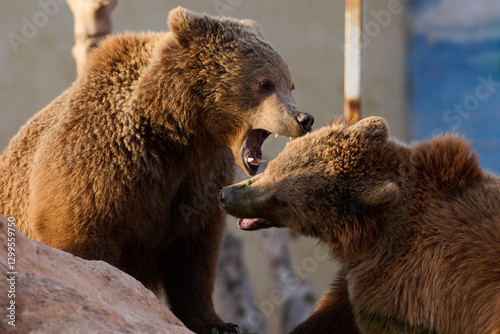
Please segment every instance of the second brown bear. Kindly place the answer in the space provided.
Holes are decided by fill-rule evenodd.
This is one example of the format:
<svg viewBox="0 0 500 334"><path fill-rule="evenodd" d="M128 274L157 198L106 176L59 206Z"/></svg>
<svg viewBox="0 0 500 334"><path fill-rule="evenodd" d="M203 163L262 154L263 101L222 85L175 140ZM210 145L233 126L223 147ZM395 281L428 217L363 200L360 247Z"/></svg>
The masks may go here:
<svg viewBox="0 0 500 334"><path fill-rule="evenodd" d="M500 178L481 169L467 142L454 136L445 136L407 146L389 137L387 123L379 117L368 117L351 126L341 120L291 142L275 160L271 161L263 173L241 183L224 189L221 195L221 203L229 213L242 218L239 222L241 229L250 230L274 226L287 227L300 234L316 238L326 245L343 267L332 287L318 303L314 313L292 333L297 334L316 333L413 334L500 334Z"/></svg>

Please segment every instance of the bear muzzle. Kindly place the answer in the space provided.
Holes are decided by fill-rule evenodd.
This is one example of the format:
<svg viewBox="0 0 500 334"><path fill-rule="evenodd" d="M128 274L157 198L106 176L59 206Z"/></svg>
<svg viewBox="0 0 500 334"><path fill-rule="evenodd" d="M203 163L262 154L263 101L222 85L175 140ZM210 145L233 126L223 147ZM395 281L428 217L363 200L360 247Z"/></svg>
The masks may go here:
<svg viewBox="0 0 500 334"><path fill-rule="evenodd" d="M219 199L220 206L228 213L239 218L238 225L242 230L255 230L272 227L279 227L279 226L264 218L254 218L260 216L260 204L257 197L252 188L252 180L250 179L234 185L223 188L220 194Z"/></svg>
<svg viewBox="0 0 500 334"><path fill-rule="evenodd" d="M253 191L251 187L252 181L250 180L246 180L236 184L228 187L224 187L220 193L219 200L220 206L227 212L232 215L239 217L247 216L248 217L252 217L255 213L257 205L257 201L254 195Z"/></svg>

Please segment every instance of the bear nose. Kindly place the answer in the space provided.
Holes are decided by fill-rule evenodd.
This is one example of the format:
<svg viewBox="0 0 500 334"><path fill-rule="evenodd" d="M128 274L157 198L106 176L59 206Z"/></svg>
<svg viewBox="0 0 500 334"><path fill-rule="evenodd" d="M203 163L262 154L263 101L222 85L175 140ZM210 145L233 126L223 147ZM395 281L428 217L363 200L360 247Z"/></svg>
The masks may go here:
<svg viewBox="0 0 500 334"><path fill-rule="evenodd" d="M305 131L310 131L312 126L314 122L314 118L313 116L306 113L300 113L296 118L297 121Z"/></svg>
<svg viewBox="0 0 500 334"><path fill-rule="evenodd" d="M219 198L219 203L221 208L225 209L226 207L226 200L224 195L224 191L223 189L220 193Z"/></svg>

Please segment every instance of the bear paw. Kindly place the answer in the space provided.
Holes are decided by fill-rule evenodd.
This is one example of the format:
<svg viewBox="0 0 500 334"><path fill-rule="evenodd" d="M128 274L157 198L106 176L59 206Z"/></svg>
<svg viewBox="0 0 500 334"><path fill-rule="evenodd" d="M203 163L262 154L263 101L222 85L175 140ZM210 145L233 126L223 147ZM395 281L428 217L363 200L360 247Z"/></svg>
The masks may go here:
<svg viewBox="0 0 500 334"><path fill-rule="evenodd" d="M242 334L240 331L238 326L233 324L230 324L230 323L225 326L213 326L211 329L211 334Z"/></svg>

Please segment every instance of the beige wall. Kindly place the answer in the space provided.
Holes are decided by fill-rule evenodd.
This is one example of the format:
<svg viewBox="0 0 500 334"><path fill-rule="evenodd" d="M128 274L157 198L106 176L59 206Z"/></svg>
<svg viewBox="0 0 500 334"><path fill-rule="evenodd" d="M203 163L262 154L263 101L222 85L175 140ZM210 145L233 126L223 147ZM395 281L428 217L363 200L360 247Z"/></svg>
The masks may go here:
<svg viewBox="0 0 500 334"><path fill-rule="evenodd" d="M288 62L296 85L295 98L298 105L303 111L313 114L316 118L315 129L342 114L343 102L343 54L340 46L343 40L344 1L316 0L265 1L261 0L173 1L160 0L140 1L127 1L121 0L113 15L115 32L130 30L167 30L165 22L169 9L179 5L198 11L218 14L215 3L234 3L225 14L239 18L252 18L262 25L268 39ZM23 123L70 85L75 76L75 65L71 53L73 42L71 13L63 0L20 1L6 0L0 3L0 30L3 36L0 40L0 148L1 151ZM407 122L404 82L404 13L392 14L383 21L377 21L370 11L388 10L390 3L396 5L401 2L397 0L372 0L366 1L365 22L370 23L369 42L364 49L365 53L363 115L379 115L385 117L390 124L393 135L403 140L409 139ZM269 299L271 290L270 277L254 235L240 231L236 228L234 221L230 219L230 227L235 234L245 239L245 256L250 268L250 277L254 285L259 287L257 293L259 300ZM309 277L319 294L327 288L334 269L332 262L318 262L318 268ZM299 266L314 255L315 241L301 238L293 242L294 264ZM272 158L284 146L284 139L273 139L264 145L265 155ZM14 49L9 41L13 34L23 37L23 26L26 39ZM271 328L270 333L276 333L275 315L269 320ZM29 30L27 21L37 24L36 31ZM52 3L51 7L44 9L40 3Z"/></svg>

